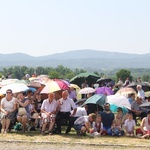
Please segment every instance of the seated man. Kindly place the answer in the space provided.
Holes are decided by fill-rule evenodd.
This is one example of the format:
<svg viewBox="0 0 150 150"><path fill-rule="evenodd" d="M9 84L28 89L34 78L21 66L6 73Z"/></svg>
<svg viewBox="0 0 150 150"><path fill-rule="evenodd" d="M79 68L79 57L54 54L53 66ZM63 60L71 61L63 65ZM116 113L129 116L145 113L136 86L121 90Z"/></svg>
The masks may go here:
<svg viewBox="0 0 150 150"><path fill-rule="evenodd" d="M94 113L92 113L87 116L82 116L77 119L74 123L74 129L78 132L76 133L85 135L86 132L91 133L95 132L94 131L94 128L92 128L92 124L96 119L96 114Z"/></svg>
<svg viewBox="0 0 150 150"><path fill-rule="evenodd" d="M49 128L49 133L51 136L53 128L55 123L55 119L57 106L57 102L56 102L54 93L50 93L48 96L48 99L45 99L42 104L41 108L42 118L43 119L42 126L42 135L46 134L45 133L45 129L47 125L47 123L50 123Z"/></svg>
<svg viewBox="0 0 150 150"><path fill-rule="evenodd" d="M143 110L140 106L142 103L142 99L143 101L142 97L137 96L137 98L135 102L134 100L131 104L131 111L129 111L133 114L133 118L136 122L136 118L137 116L141 118L141 120L145 117L147 116L146 110Z"/></svg>
<svg viewBox="0 0 150 150"><path fill-rule="evenodd" d="M115 117L114 118L114 114L111 112L110 108L110 104L108 103L107 102L104 106L104 110L101 114L103 126L103 130L105 133L106 134L111 135L111 127Z"/></svg>
<svg viewBox="0 0 150 150"><path fill-rule="evenodd" d="M77 109L75 104L73 100L68 97L68 91L63 91L62 94L62 98L58 100L58 108L59 112L57 114L56 121L57 129L57 133L60 134L61 134L61 123L63 119L70 121L70 117L74 116L76 112ZM66 133L66 135L68 131L69 133L69 129L67 127ZM71 114L70 115L70 111L73 109L73 113Z"/></svg>

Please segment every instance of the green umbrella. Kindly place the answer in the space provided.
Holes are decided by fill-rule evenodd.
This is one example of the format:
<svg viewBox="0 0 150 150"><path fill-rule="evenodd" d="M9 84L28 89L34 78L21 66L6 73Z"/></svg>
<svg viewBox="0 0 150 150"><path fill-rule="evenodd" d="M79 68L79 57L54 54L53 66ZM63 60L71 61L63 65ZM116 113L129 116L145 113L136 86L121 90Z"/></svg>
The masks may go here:
<svg viewBox="0 0 150 150"><path fill-rule="evenodd" d="M83 106L87 104L96 104L100 106L103 106L104 105L106 101L105 102L106 96L102 94L96 94L92 96L86 100L83 104Z"/></svg>
<svg viewBox="0 0 150 150"><path fill-rule="evenodd" d="M86 83L90 85L89 86L93 83L96 83L97 79L98 79L101 77L93 73L85 72L86 73L81 73L74 77L70 80L70 83L72 83L76 84L81 87L81 84L86 81L88 82Z"/></svg>

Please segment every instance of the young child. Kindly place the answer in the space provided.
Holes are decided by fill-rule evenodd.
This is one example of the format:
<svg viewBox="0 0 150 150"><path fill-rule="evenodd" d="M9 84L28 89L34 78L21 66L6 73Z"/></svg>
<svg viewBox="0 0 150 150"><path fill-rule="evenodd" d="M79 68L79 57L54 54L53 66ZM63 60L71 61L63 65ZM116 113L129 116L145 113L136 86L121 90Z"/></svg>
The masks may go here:
<svg viewBox="0 0 150 150"><path fill-rule="evenodd" d="M112 136L122 136L123 135L122 122L120 120L116 119L113 121L113 123L111 127Z"/></svg>
<svg viewBox="0 0 150 150"><path fill-rule="evenodd" d="M132 113L128 113L128 119L125 120L125 124L124 124L126 137L127 136L133 137L134 135L134 129L136 125L135 120L133 120L133 116Z"/></svg>
<svg viewBox="0 0 150 150"><path fill-rule="evenodd" d="M96 120L97 121L93 122L93 126L94 130L93 135L96 136L101 136L103 132L103 124L101 118L101 116L99 115L97 115Z"/></svg>

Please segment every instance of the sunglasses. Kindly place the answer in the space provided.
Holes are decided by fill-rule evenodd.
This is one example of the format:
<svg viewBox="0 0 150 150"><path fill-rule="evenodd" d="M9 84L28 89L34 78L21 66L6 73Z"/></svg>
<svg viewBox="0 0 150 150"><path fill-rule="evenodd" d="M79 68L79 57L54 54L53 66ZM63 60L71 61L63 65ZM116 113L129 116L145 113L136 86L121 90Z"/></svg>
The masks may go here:
<svg viewBox="0 0 150 150"><path fill-rule="evenodd" d="M5 92L8 94L12 94L12 92Z"/></svg>

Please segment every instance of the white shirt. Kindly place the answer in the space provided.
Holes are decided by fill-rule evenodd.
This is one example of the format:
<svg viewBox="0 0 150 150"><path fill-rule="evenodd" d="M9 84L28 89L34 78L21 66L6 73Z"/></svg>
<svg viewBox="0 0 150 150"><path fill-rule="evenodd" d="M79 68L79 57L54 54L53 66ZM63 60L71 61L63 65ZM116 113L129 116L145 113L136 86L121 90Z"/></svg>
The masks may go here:
<svg viewBox="0 0 150 150"><path fill-rule="evenodd" d="M143 118L145 119L145 123L143 129L146 131L150 131L150 126L148 122L148 117Z"/></svg>
<svg viewBox="0 0 150 150"><path fill-rule="evenodd" d="M135 121L136 120L131 119L133 120L126 119L125 122L124 126L127 127L127 131L130 132L132 131L132 128L136 126Z"/></svg>
<svg viewBox="0 0 150 150"><path fill-rule="evenodd" d="M145 100L145 94L143 90L141 90L143 89L139 90L137 96L142 97L143 101Z"/></svg>
<svg viewBox="0 0 150 150"><path fill-rule="evenodd" d="M87 116L87 112L84 107L77 107L77 110L75 115L74 116L74 117ZM73 110L72 109L71 114L73 114Z"/></svg>
<svg viewBox="0 0 150 150"><path fill-rule="evenodd" d="M81 116L77 119L76 120L74 123L75 124L85 125L86 122L89 122L89 116Z"/></svg>
<svg viewBox="0 0 150 150"><path fill-rule="evenodd" d="M73 109L77 108L77 107L72 99L68 98L65 100L62 98L59 100L61 105L60 106L60 112L69 112Z"/></svg>
<svg viewBox="0 0 150 150"><path fill-rule="evenodd" d="M4 97L1 101L1 105L3 105L5 110L8 111L12 111L14 108L14 104L16 104L16 99L14 97L9 101L6 100L6 97Z"/></svg>
<svg viewBox="0 0 150 150"><path fill-rule="evenodd" d="M49 112L56 111L57 105L57 104L56 100L53 100L50 104L49 99L45 99L42 104L41 109L43 109L47 112Z"/></svg>

